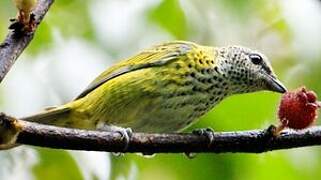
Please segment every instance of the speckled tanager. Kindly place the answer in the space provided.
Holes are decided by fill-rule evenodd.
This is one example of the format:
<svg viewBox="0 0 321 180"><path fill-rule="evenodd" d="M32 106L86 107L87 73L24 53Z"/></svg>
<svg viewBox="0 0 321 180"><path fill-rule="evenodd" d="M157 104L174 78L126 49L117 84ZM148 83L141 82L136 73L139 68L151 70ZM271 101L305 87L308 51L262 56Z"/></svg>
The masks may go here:
<svg viewBox="0 0 321 180"><path fill-rule="evenodd" d="M256 51L241 46L212 47L199 45L191 42L175 41L154 46L116 64L105 71L94 80L78 97L66 104L46 110L38 114L23 119L41 123L73 128L90 129L110 129L105 127L125 127L137 132L151 132L155 133L176 132L180 131L194 123L203 115L225 98L231 95L265 90L283 93L287 90L276 77L266 56Z"/></svg>

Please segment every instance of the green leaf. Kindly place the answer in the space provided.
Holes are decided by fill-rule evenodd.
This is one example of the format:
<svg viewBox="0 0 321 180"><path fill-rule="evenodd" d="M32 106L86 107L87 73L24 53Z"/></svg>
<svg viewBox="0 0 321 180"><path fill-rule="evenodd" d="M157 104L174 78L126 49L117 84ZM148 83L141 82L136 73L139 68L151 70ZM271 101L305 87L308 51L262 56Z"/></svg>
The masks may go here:
<svg viewBox="0 0 321 180"><path fill-rule="evenodd" d="M77 0L71 1L67 1L61 0L63 1L56 1L47 14L37 30L35 37L31 44L28 48L28 53L36 53L53 45L53 31L55 30L59 33L65 38L68 38L77 36L83 38L87 40L94 40L94 36L93 27L91 23L91 18L88 12L88 5L87 5L89 1Z"/></svg>
<svg viewBox="0 0 321 180"><path fill-rule="evenodd" d="M180 5L178 0L163 0L158 6L150 11L148 15L150 21L156 23L163 28L169 32L178 39L185 39L187 35L187 25L185 15Z"/></svg>
<svg viewBox="0 0 321 180"><path fill-rule="evenodd" d="M46 179L47 180L58 180L83 179L80 170L79 170L77 165L73 158L71 157L67 151L59 150L48 149L42 148L38 148L40 162L35 166L34 165L33 171L36 178L37 179L42 180Z"/></svg>
<svg viewBox="0 0 321 180"><path fill-rule="evenodd" d="M88 9L89 3L90 1L79 0L69 1L63 0L65 1L56 1L50 12L53 15L48 16L47 20L49 24L53 27L58 27L61 31L66 37L75 36L79 36L84 37L90 40L94 37L93 28L92 24L91 23L91 18Z"/></svg>

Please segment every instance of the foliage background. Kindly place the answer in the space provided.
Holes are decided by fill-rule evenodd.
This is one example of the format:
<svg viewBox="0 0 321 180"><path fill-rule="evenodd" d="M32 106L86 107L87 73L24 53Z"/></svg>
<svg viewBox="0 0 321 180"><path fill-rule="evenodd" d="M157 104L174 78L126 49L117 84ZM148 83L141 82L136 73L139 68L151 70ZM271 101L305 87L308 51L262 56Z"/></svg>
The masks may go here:
<svg viewBox="0 0 321 180"><path fill-rule="evenodd" d="M37 32L34 40L15 65L0 87L0 110L16 116L22 116L34 113L45 107L64 103L76 96L98 74L113 63L155 43L177 39L189 40L208 45L223 46L229 44L238 44L262 51L270 58L276 72L290 90L304 84L321 95L321 35L321 0L204 0L200 1L186 0L72 0L57 0ZM199 154L195 159L188 159L181 154L159 155L152 158L146 158L133 154L120 157L114 157L107 153L95 152L81 152L45 149L25 146L11 150L0 152L0 179L115 179L119 180L126 179L156 180L171 179L261 179L316 179L321 177L321 147L314 147L270 152L263 154ZM224 101L203 118L194 128L211 126L217 131L226 131L264 128L272 123L276 123L276 111L280 96L274 93L261 92L231 97ZM16 12L10 0L1 0L0 5L0 38L3 39L7 33L8 19L14 16Z"/></svg>

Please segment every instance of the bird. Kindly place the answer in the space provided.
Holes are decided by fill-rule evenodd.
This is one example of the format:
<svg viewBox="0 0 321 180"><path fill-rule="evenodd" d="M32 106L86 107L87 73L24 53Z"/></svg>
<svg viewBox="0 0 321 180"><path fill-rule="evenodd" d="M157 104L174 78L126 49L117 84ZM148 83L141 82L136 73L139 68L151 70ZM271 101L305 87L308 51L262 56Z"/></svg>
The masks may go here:
<svg viewBox="0 0 321 180"><path fill-rule="evenodd" d="M35 23L34 14L33 16L32 12L37 4L38 0L12 0L18 10L17 18L12 20L13 22L10 26L9 28L12 29L18 29L22 31L33 31L33 28L34 30L36 24Z"/></svg>
<svg viewBox="0 0 321 180"><path fill-rule="evenodd" d="M194 42L182 41L170 41L150 47L131 57L123 60L107 69L91 82L87 88L74 99L66 104L50 108L36 114L21 119L45 124L71 128L112 131L129 128L134 132L159 133L181 132L191 125L195 123L205 114L226 98L232 95L254 92L263 90L283 93L287 91L285 86L278 80L267 57L263 54L255 50L240 46L234 46L216 47L200 45Z"/></svg>

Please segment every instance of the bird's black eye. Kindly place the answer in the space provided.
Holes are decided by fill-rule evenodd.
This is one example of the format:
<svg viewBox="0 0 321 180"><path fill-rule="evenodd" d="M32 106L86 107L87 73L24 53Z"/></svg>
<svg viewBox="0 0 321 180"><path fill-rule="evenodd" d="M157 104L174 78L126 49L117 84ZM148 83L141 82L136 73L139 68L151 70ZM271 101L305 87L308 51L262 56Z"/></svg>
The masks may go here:
<svg viewBox="0 0 321 180"><path fill-rule="evenodd" d="M251 60L253 64L257 65L262 63L263 59L259 54L250 54L249 57Z"/></svg>

